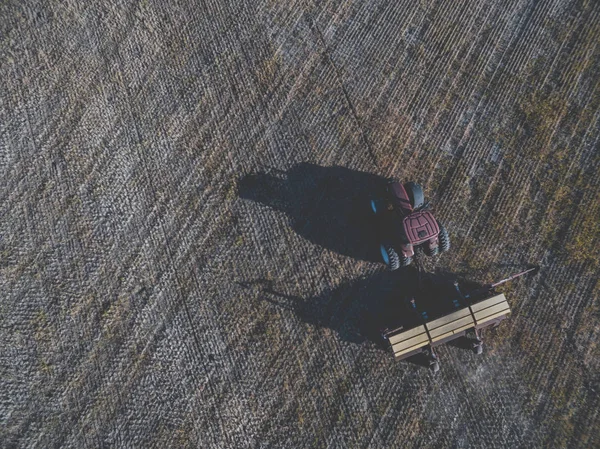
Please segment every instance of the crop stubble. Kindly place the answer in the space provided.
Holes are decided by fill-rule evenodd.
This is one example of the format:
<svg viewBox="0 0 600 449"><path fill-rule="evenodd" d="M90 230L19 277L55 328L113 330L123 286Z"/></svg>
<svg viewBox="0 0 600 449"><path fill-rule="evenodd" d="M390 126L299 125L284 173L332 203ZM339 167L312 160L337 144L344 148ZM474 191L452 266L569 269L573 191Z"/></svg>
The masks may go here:
<svg viewBox="0 0 600 449"><path fill-rule="evenodd" d="M0 236L0 440L3 446L58 447L590 447L599 444L599 243L599 5L587 1L379 2L145 2L136 3L4 3L0 8L0 166L2 173ZM362 189L351 181L373 181L365 173L421 181L453 238L453 249L437 261L438 267L485 283L534 262L542 266L539 274L508 287L513 317L486 337L486 355L479 357L455 347L441 347L442 371L434 377L416 363L397 363L372 339L370 304L375 303L390 278L356 240L358 224L339 219L355 217Z"/></svg>

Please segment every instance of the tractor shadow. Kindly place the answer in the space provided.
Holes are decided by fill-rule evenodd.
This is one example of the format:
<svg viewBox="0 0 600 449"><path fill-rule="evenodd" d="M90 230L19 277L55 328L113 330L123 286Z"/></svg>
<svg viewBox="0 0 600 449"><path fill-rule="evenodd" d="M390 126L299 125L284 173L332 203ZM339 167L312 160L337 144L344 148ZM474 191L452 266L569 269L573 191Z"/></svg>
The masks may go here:
<svg viewBox="0 0 600 449"><path fill-rule="evenodd" d="M264 204L272 208L283 212L289 217L290 225L297 234L317 245L356 259L377 262L381 261L378 238L370 206L370 199L381 197L385 194L387 179L381 176L337 166L325 167L309 163L299 163L285 172L275 170L247 175L241 178L238 183L238 192L240 197Z"/></svg>
<svg viewBox="0 0 600 449"><path fill-rule="evenodd" d="M381 335L382 330L402 327L409 329L421 323L423 319L431 320L452 312L454 308L454 301L458 296L453 284L457 277L451 273L439 271L435 273L420 274L415 267L410 266L396 271L380 271L371 276L358 279L328 290L317 296L306 298L285 293L285 289L276 282L264 279L259 279L251 281L237 282L243 289L257 289L260 298L295 314L300 320L313 326L328 328L337 333L342 340L358 344L370 342L383 351L387 351L393 357L387 342ZM428 366L428 361L424 356L416 355L405 361L421 366ZM474 288L479 285L461 281L461 287ZM412 305L413 298L418 305L416 310ZM426 309L427 318L421 314Z"/></svg>

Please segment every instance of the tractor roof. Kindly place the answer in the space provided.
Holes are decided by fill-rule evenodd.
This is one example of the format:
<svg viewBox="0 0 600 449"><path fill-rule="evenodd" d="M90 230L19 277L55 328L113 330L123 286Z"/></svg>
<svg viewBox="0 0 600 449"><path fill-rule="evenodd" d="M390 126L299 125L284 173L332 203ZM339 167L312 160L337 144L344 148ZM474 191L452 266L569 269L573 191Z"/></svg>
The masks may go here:
<svg viewBox="0 0 600 449"><path fill-rule="evenodd" d="M439 234L439 226L430 211L423 211L414 213L406 217L403 221L405 233L408 239L411 244L418 244L435 237Z"/></svg>

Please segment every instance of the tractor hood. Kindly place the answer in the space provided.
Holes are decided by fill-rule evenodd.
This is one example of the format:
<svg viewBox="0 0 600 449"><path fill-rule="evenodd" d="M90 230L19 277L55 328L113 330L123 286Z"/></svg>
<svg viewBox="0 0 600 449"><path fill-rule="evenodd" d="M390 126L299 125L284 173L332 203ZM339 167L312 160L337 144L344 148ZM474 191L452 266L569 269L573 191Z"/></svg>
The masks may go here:
<svg viewBox="0 0 600 449"><path fill-rule="evenodd" d="M439 227L433 215L428 211L424 211L411 214L403 220L403 223L406 236L411 244L415 245L436 237L439 233Z"/></svg>

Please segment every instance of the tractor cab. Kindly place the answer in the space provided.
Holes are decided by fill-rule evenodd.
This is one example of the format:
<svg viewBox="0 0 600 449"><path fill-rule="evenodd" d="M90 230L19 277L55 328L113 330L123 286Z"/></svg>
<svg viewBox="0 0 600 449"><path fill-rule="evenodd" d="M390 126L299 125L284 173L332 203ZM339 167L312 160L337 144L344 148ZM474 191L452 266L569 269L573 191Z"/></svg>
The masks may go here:
<svg viewBox="0 0 600 449"><path fill-rule="evenodd" d="M380 218L378 225L382 236L380 250L383 260L391 270L410 264L415 253L415 247L422 246L425 254L431 257L450 249L450 240L446 229L436 220L431 212L427 210L429 204L425 200L422 186L413 182L402 183L394 179L387 185L387 198L371 199L371 208L374 214Z"/></svg>
<svg viewBox="0 0 600 449"><path fill-rule="evenodd" d="M422 212L416 212L404 218L403 222L404 232L410 244L417 245L429 240L437 237L440 231L439 226L431 212L427 211Z"/></svg>

